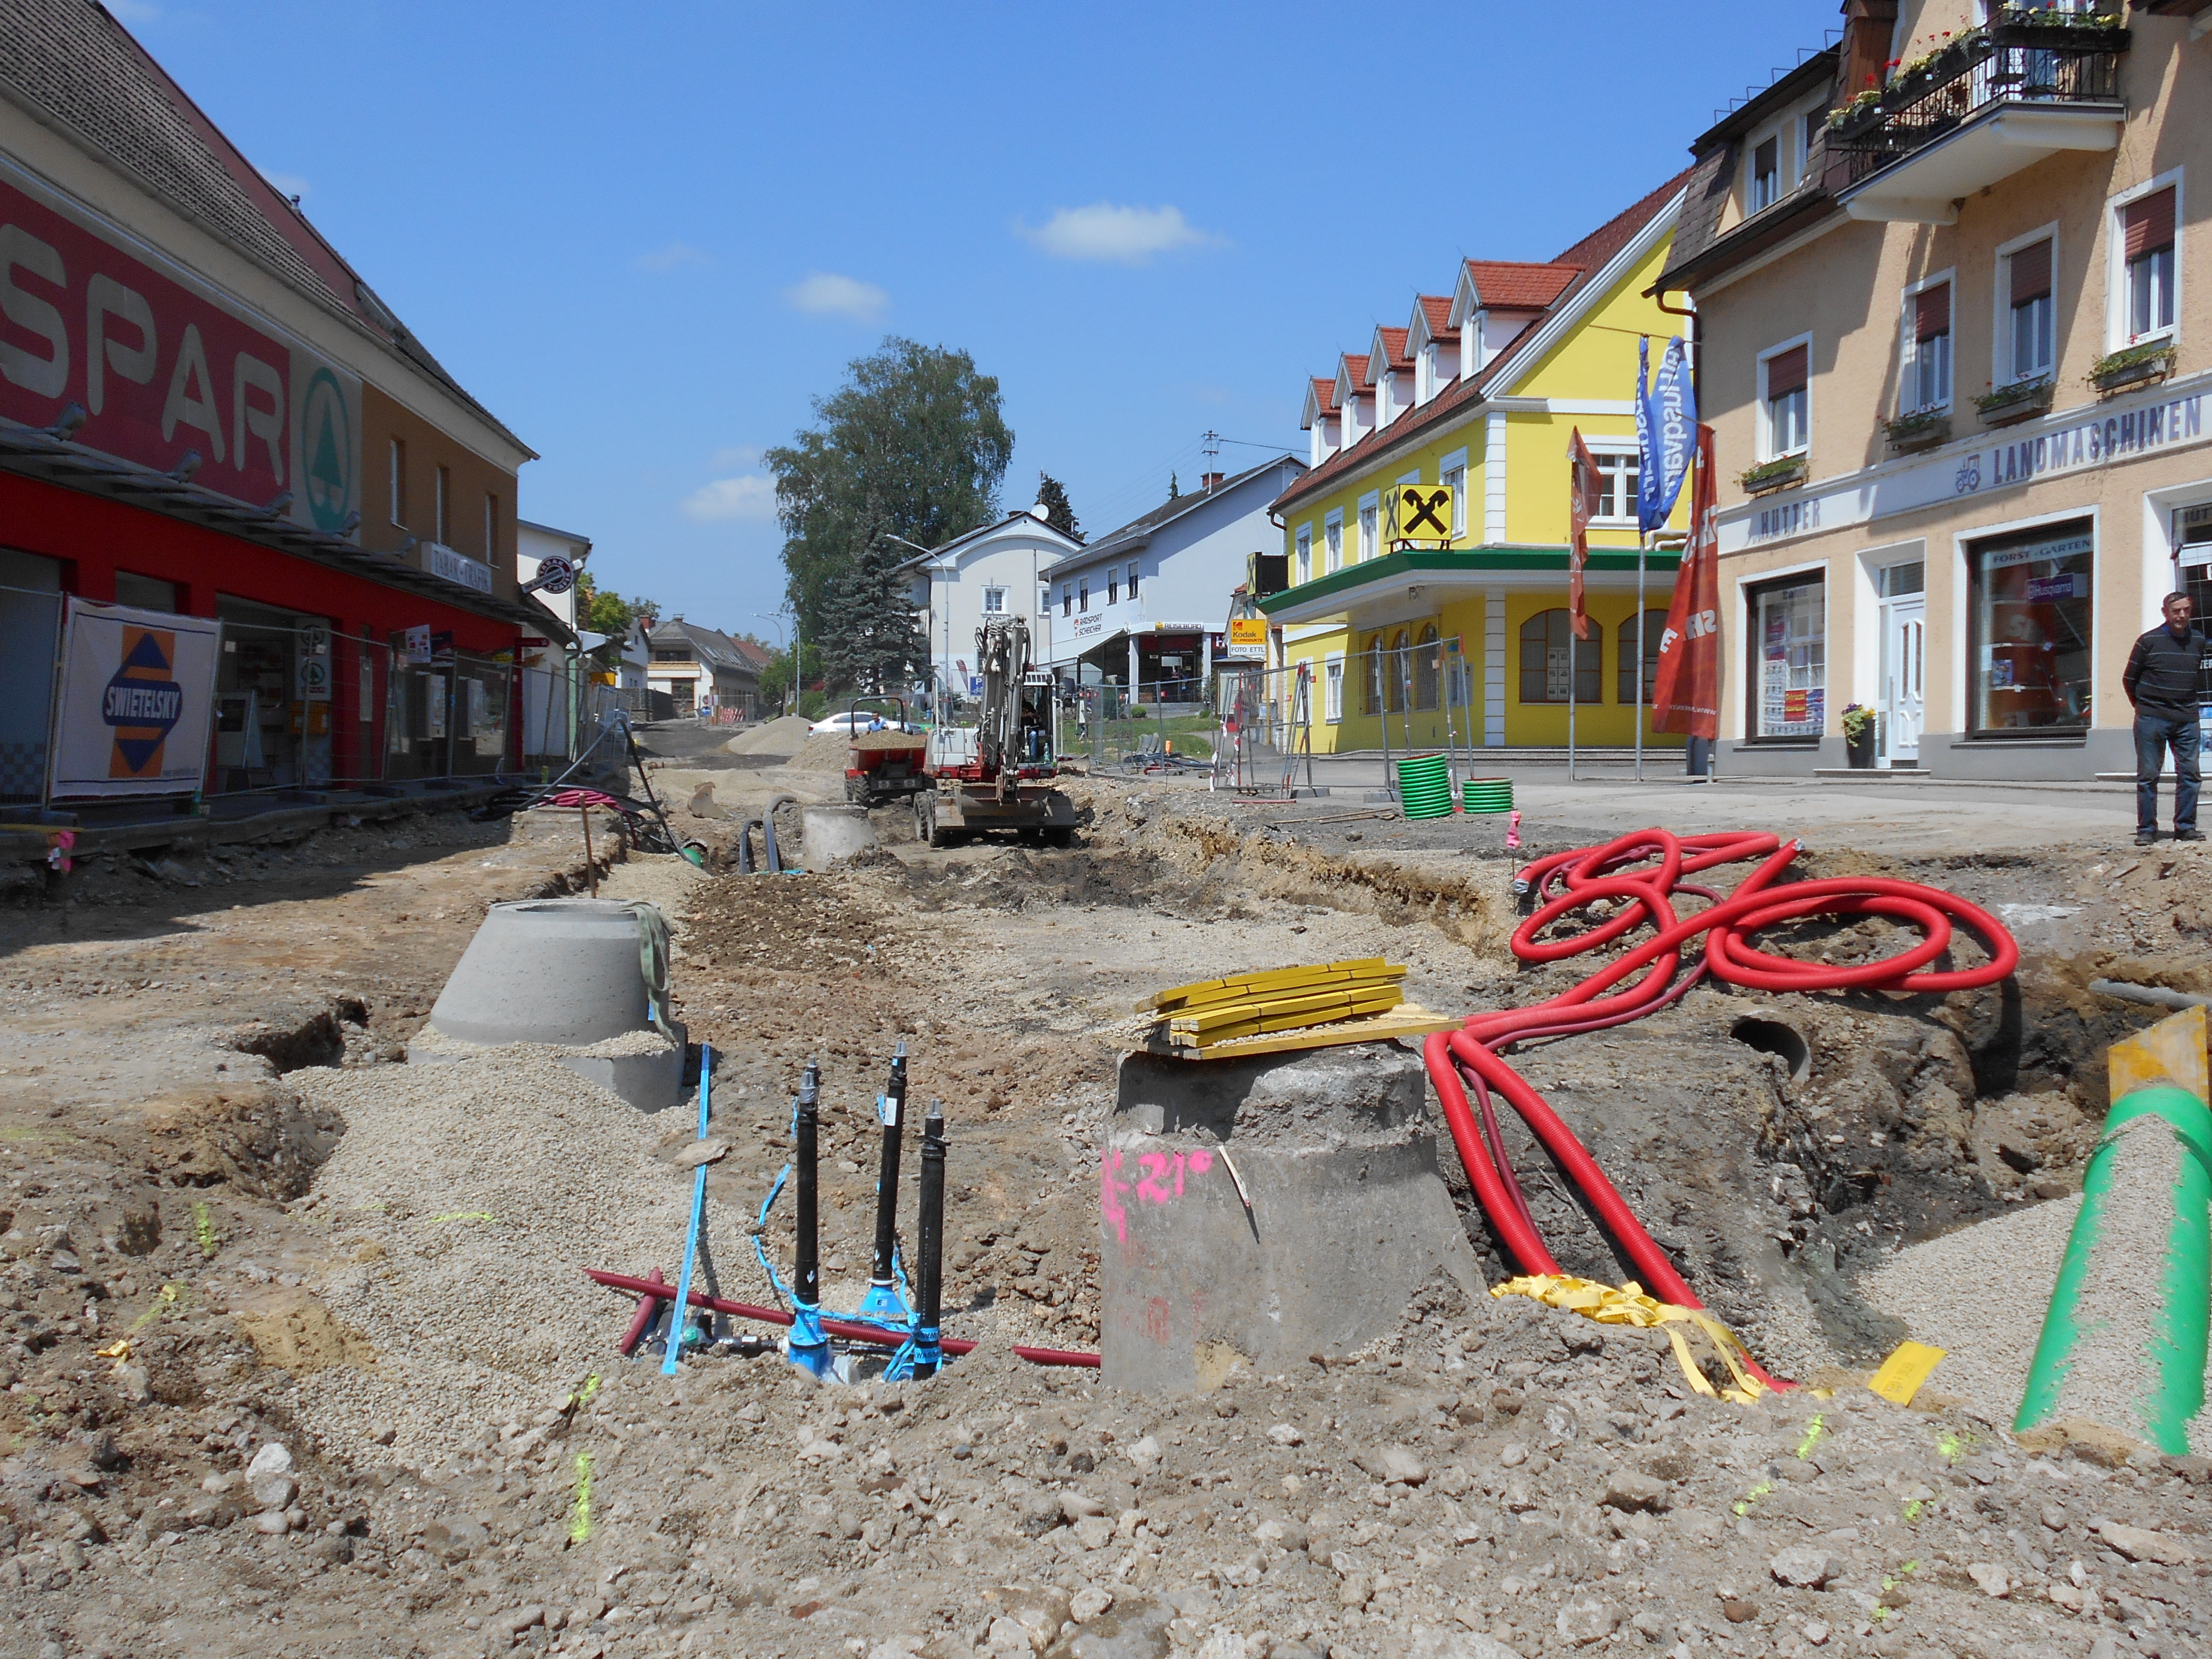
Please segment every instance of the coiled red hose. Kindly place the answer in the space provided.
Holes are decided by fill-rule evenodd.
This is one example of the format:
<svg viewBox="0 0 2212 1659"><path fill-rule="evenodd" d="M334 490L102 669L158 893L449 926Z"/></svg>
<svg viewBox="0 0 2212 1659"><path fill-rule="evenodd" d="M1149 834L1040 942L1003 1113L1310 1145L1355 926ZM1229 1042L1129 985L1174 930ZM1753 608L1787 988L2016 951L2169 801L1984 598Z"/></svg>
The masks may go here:
<svg viewBox="0 0 2212 1659"><path fill-rule="evenodd" d="M1648 924L1656 931L1565 994L1525 1008L1474 1015L1456 1032L1432 1034L1425 1042L1425 1061L1477 1200L1515 1264L1526 1274L1556 1275L1560 1270L1540 1235L1513 1174L1490 1102L1492 1091L1504 1097L1577 1188L1636 1268L1646 1291L1665 1303L1704 1306L1575 1135L1501 1053L1516 1042L1595 1030L1638 1018L1680 998L1708 973L1729 982L1780 992L1872 988L1936 994L1996 983L2014 971L2020 953L2009 933L1986 912L1954 895L1914 882L1871 877L1809 880L1772 885L1795 859L1800 844L1749 831L1680 837L1656 827L1536 860L1522 873L1538 904L1511 936L1515 956L1533 963L1564 960L1604 947ZM1811 963L1753 950L1745 940L1766 927L1812 916L1849 918L1884 915L1918 929L1919 942L1897 956L1853 967ZM1556 940L1538 938L1553 921L1602 899L1616 902L1616 913L1583 933ZM1755 858L1762 861L1728 896L1681 880L1686 874ZM1989 960L1965 969L1931 967L1950 946L1955 922L1979 938ZM1670 902L1677 893L1707 898L1709 907L1683 920ZM1695 963L1683 972L1682 946L1702 933L1705 943ZM1753 1373L1772 1387L1784 1384L1753 1364Z"/></svg>

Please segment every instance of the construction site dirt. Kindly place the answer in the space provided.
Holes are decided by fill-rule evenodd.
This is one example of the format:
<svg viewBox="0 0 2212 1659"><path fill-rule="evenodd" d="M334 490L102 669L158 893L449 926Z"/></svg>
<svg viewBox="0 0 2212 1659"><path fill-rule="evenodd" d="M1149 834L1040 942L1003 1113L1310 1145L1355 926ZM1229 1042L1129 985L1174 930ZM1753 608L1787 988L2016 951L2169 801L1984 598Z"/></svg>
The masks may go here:
<svg viewBox="0 0 2212 1659"><path fill-rule="evenodd" d="M2092 990L2092 980L2212 993L2212 913L2200 848L2034 845L1960 823L1948 854L1827 826L1792 875L1886 874L1938 885L1997 915L2021 944L2018 973L1979 992L1769 994L1709 982L1636 1024L1522 1045L1512 1061L1565 1118L1714 1315L1795 1389L1740 1404L1694 1391L1664 1336L1436 1279L1375 1344L1272 1376L1230 1363L1187 1397L1127 1393L1097 1370L1028 1365L1011 1348L1098 1346L1099 1142L1141 996L1230 970L1378 956L1405 965L1410 1000L1455 1016L1541 1000L1595 964L1516 965L1514 869L1532 854L1609 839L1619 823L1550 811L1509 851L1494 820L1412 824L1357 796L1252 805L1187 781L1066 780L1085 822L1076 848L917 847L902 807L874 813L878 849L802 876L723 874L738 823L781 793L836 801L841 778L768 754L731 766L684 734L649 775L708 864L623 851L602 818L589 871L577 812L427 816L215 853L96 859L0 910L0 1655L763 1655L1346 1657L1559 1653L2175 1656L2212 1650L2212 1466L2089 1431L2021 1441L2009 1433L2023 1354L1936 1372L1909 1407L1874 1395L1867 1375L1907 1336L1938 1342L1963 1299L2032 1346L2054 1267L2021 1255L2020 1220L2073 1204L2106 1107L2104 1048L2166 1012ZM430 1066L398 1063L490 902L591 890L669 914L678 1018L718 1055L708 1288L749 1304L778 1300L754 1246L787 1273L792 1203L761 1209L785 1162L800 1068L821 1064L823 1305L851 1309L868 1287L879 1091L903 1038L915 1103L941 1100L947 1122L945 1333L981 1345L930 1380L817 1384L777 1357L619 1358L635 1303L583 1272L677 1273L696 1124L688 1109L639 1114L525 1052ZM1511 1117L1503 1133L1535 1220L1566 1273L1618 1285L1635 1270ZM1770 931L1763 949L1834 963L1892 955L1910 933L1873 917ZM1444 1141L1442 1164L1486 1281L1513 1274ZM1950 1251L1942 1279L1911 1270L1932 1240ZM778 827L804 865L797 812Z"/></svg>

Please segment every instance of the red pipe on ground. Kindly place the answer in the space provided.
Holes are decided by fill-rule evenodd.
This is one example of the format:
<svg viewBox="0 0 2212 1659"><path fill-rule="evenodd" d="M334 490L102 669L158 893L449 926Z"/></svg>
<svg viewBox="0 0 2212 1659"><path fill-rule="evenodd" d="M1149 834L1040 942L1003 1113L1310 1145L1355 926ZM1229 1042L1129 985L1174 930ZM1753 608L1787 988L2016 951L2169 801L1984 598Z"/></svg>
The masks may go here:
<svg viewBox="0 0 2212 1659"><path fill-rule="evenodd" d="M750 1321L790 1327L793 1318L787 1311L719 1298L695 1288L689 1297L689 1304ZM657 1269L649 1279L600 1270L586 1269L586 1275L595 1282L647 1298L647 1305L674 1298L675 1289L661 1279ZM871 1325L825 1318L821 1324L825 1334L842 1339L896 1349L905 1340L905 1335ZM1019 1358L1036 1364L1097 1369L1101 1364L1099 1354L1054 1350L1016 1345L1012 1351ZM969 1340L945 1338L939 1344L945 1354L956 1357L974 1352L980 1345Z"/></svg>
<svg viewBox="0 0 2212 1659"><path fill-rule="evenodd" d="M1771 885L1795 859L1799 843L1752 831L1681 837L1656 828L1533 861L1523 872L1540 904L1513 933L1510 948L1523 962L1559 962L1607 945L1648 923L1657 931L1565 994L1528 1007L1472 1016L1459 1032L1431 1034L1423 1045L1426 1065L1474 1194L1511 1259L1523 1273L1548 1276L1559 1271L1530 1217L1499 1139L1491 1146L1470 1105L1462 1073L1476 1081L1486 1115L1489 1093L1504 1096L1574 1183L1658 1299L1692 1308L1703 1305L1568 1127L1501 1054L1516 1042L1590 1031L1634 1020L1679 998L1707 973L1727 981L1778 992L1864 988L1941 993L1997 983L2015 970L2019 949L2008 931L1986 912L1954 895L1910 881L1850 877ZM1882 915L1919 928L1923 939L1902 954L1853 968L1806 963L1750 949L1745 939L1786 921ZM1681 876L1757 857L1762 860L1728 897L1680 882ZM1618 913L1582 933L1549 941L1537 937L1553 922L1601 899L1617 902ZM1990 960L1966 969L1933 968L1952 943L1954 920L1979 938ZM1689 919L1677 919L1669 900L1681 892L1713 901ZM1678 980L1683 945L1704 933L1703 957ZM1646 969L1627 990L1600 995ZM1751 1370L1770 1386L1782 1383L1753 1364ZM1656 859L1656 868L1619 874Z"/></svg>

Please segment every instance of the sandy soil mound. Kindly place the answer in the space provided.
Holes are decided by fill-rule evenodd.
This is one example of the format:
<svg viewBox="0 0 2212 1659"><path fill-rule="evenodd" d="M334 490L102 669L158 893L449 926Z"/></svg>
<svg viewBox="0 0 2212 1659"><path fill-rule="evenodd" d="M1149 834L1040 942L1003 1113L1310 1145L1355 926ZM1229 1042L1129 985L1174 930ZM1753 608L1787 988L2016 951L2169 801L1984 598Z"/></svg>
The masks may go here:
<svg viewBox="0 0 2212 1659"><path fill-rule="evenodd" d="M843 772L853 743L844 732L834 731L811 734L787 763L794 769ZM860 733L859 746L865 749L921 747L926 741L921 734L887 731Z"/></svg>
<svg viewBox="0 0 2212 1659"><path fill-rule="evenodd" d="M795 753L810 736L811 723L799 715L787 715L760 725L731 739L724 747L726 752L738 754L764 754L787 756Z"/></svg>

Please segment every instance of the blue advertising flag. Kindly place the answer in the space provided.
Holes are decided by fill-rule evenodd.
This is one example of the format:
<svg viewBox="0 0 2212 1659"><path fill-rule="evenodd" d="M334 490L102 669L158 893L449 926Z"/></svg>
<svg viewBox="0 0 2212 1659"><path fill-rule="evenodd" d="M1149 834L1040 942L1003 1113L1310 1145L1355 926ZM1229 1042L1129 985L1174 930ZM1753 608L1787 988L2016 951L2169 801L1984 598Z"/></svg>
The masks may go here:
<svg viewBox="0 0 2212 1659"><path fill-rule="evenodd" d="M1645 532L1663 526L1688 476L1695 450L1698 419L1693 380L1689 370L1685 342L1679 335L1669 341L1665 357L1650 392L1645 426L1652 433L1658 465L1648 468L1640 483L1639 520Z"/></svg>
<svg viewBox="0 0 2212 1659"><path fill-rule="evenodd" d="M1647 532L1656 522L1663 521L1664 514L1656 511L1659 470L1655 447L1655 423L1649 391L1649 336L1639 337L1638 368L1633 404L1639 460L1638 500L1639 527Z"/></svg>

